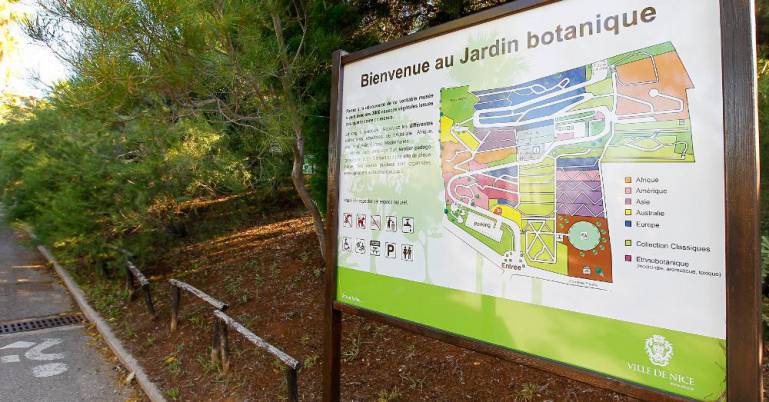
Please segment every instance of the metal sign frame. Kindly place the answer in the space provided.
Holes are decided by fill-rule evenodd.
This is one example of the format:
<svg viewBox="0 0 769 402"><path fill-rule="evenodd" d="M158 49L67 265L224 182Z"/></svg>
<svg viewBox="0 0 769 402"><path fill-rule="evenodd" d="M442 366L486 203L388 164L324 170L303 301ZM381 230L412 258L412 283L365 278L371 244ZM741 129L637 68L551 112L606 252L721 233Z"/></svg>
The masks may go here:
<svg viewBox="0 0 769 402"><path fill-rule="evenodd" d="M725 146L725 196L727 347L727 401L763 401L761 368L762 354L759 183L757 91L754 2L750 0L720 0L724 132ZM407 36L353 53L338 50L333 55L328 170L326 274L325 279L323 400L329 402L340 400L340 387L342 315L349 314L384 323L457 346L550 372L557 375L646 400L688 400L683 397L588 370L469 338L337 301L338 206L339 202L340 146L344 69L346 64L431 38L552 3L561 0L518 0Z"/></svg>

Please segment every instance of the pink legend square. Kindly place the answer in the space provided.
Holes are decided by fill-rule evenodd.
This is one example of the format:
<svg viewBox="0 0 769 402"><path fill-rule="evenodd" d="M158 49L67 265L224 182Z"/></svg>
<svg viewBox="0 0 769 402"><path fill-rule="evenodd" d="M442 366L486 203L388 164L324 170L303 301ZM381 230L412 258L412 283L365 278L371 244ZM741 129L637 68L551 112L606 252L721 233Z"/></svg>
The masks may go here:
<svg viewBox="0 0 769 402"><path fill-rule="evenodd" d="M632 188L630 187L626 187L625 190L625 194L631 194L632 192Z"/></svg>
<svg viewBox="0 0 769 402"><path fill-rule="evenodd" d="M630 198L625 198L625 205L631 205L632 203L632 199Z"/></svg>
<svg viewBox="0 0 769 402"><path fill-rule="evenodd" d="M630 255L625 255L625 261L627 262L631 262L632 260L632 256Z"/></svg>

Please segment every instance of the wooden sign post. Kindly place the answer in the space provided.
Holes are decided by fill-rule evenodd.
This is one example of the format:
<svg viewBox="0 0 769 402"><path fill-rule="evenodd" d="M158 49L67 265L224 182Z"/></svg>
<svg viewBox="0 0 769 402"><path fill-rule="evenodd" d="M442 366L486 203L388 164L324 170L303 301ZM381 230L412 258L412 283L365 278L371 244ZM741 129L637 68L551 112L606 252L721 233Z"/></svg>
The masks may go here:
<svg viewBox="0 0 769 402"><path fill-rule="evenodd" d="M762 351L756 74L753 2L746 0L615 1L579 0L546 1L520 0L351 54L338 50L333 56L329 163L324 378L324 401L340 401L342 314L353 314L469 349L646 400L762 401L761 358Z"/></svg>

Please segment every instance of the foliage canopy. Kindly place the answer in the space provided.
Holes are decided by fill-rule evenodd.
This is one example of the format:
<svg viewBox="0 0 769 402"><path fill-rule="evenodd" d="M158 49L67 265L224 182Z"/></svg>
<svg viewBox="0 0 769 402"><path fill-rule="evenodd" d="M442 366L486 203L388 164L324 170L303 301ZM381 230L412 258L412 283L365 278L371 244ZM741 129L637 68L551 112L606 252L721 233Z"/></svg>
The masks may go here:
<svg viewBox="0 0 769 402"><path fill-rule="evenodd" d="M354 51L505 2L501 0L267 0L256 3L249 0L39 0L41 12L25 26L29 36L53 48L71 67L73 77L55 87L49 97L31 110L18 109L0 128L0 189L8 216L31 223L40 237L70 253L100 263L114 259L118 247L130 248L135 254L152 254L168 240L184 234L182 222L193 217L188 205L199 198L271 194L279 187L292 185L321 228L325 199L331 53L338 48ZM765 59L760 64L761 133L769 133L769 73ZM760 50L766 55L769 38L769 0L757 1ZM0 0L0 35L5 35L4 9L15 0ZM765 134L760 145L765 156L769 150ZM311 174L301 174L302 167L311 167Z"/></svg>

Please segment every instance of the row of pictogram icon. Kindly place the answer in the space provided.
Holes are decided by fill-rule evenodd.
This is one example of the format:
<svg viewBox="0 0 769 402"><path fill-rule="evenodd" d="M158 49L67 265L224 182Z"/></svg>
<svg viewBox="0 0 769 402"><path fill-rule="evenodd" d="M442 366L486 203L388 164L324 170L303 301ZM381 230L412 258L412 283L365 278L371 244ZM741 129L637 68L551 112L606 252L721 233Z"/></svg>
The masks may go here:
<svg viewBox="0 0 769 402"><path fill-rule="evenodd" d="M348 237L342 237L342 251L350 253L354 252L358 254L369 254L373 256L383 256L392 259L400 259L404 261L413 261L413 245L409 244L401 244L386 242L375 240L366 241L365 239L352 239Z"/></svg>
<svg viewBox="0 0 769 402"><path fill-rule="evenodd" d="M373 230L381 231L383 227L382 216L380 215L375 215L357 214L354 218L352 213L343 213L343 227L348 228L355 228L365 230L369 228ZM394 232L398 231L398 216L385 216L384 229L385 231ZM401 220L401 229L403 233L414 233L414 217L403 217Z"/></svg>

